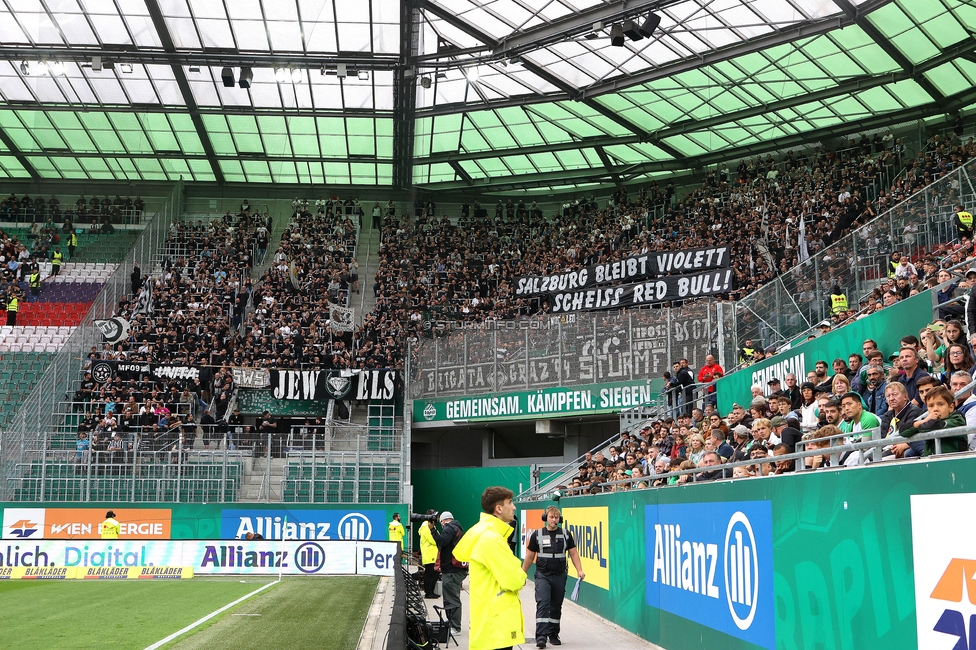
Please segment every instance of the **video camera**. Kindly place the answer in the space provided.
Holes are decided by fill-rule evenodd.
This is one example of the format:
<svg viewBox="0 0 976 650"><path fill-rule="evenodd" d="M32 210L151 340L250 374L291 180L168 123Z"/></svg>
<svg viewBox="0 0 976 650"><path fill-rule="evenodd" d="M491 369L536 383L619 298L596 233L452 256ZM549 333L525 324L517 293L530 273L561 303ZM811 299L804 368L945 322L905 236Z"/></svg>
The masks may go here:
<svg viewBox="0 0 976 650"><path fill-rule="evenodd" d="M409 518L411 522L437 522L439 514L438 512L434 512L429 514L411 513L410 514Z"/></svg>

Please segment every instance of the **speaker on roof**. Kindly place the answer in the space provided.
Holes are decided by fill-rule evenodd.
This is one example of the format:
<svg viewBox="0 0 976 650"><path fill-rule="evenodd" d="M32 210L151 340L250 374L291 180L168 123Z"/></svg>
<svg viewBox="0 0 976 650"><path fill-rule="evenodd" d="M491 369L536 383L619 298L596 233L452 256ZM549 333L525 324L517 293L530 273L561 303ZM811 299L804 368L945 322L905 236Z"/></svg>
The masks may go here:
<svg viewBox="0 0 976 650"><path fill-rule="evenodd" d="M624 34L623 29L620 24L614 24L611 28L611 45L617 47L622 47L624 43Z"/></svg>
<svg viewBox="0 0 976 650"><path fill-rule="evenodd" d="M623 21L622 28L624 35L632 41L636 41L641 40L642 36L635 21L631 20Z"/></svg>
<svg viewBox="0 0 976 650"><path fill-rule="evenodd" d="M661 16L653 13L651 13L643 23L640 28L639 31L642 36L649 38L658 27L661 21Z"/></svg>
<svg viewBox="0 0 976 650"><path fill-rule="evenodd" d="M235 81L233 72L232 68L228 67L224 67L222 70L221 75L224 87L231 88L235 86Z"/></svg>
<svg viewBox="0 0 976 650"><path fill-rule="evenodd" d="M244 89L248 89L250 87L253 74L251 67L242 67L240 73L239 84L240 88Z"/></svg>

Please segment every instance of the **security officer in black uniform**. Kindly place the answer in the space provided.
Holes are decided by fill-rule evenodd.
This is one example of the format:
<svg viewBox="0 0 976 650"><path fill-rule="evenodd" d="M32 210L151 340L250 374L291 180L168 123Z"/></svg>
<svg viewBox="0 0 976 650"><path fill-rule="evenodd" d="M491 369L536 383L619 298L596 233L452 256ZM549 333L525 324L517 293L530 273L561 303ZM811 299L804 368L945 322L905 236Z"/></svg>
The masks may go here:
<svg viewBox="0 0 976 650"><path fill-rule="evenodd" d="M559 637L561 609L565 594L568 571L567 555L572 560L581 581L585 576L581 564L575 541L570 532L561 527L562 517L558 508L550 505L545 512L545 528L533 532L528 539L523 569L527 572L532 563L536 563L535 584L535 594L537 606L536 621L536 639L538 648L545 648L547 640L554 645L562 645Z"/></svg>

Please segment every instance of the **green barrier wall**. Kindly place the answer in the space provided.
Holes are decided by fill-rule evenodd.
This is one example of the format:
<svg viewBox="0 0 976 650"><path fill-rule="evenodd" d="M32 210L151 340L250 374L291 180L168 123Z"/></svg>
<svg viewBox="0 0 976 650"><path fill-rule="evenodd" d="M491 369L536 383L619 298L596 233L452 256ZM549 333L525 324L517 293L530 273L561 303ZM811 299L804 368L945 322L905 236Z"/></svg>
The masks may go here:
<svg viewBox="0 0 976 650"><path fill-rule="evenodd" d="M915 586L910 496L917 494L949 495L976 491L975 460L968 458L826 471L785 476L563 499L559 505L565 509L598 506L606 507L609 589L583 584L579 604L669 650L708 648L780 648L788 650L864 649L906 650L917 648ZM773 547L768 560L762 558L768 549L759 549L760 576L769 575L774 583L761 585L768 597L759 602L754 626L764 616L768 624L766 642L755 645L712 628L730 611L724 596L710 600L698 595L687 618L647 605L648 571L656 557L653 535L645 529L647 514L669 510L683 513L683 539L694 539L694 529L712 528L720 553L728 519L708 520L712 512L726 508L754 512L771 509L769 537ZM762 523L750 514L761 547L764 534ZM672 606L677 598L661 591L661 607ZM945 495L948 525L953 527L951 499ZM937 560L938 577L947 565ZM933 582L933 576L925 575L922 584ZM720 589L724 583L720 574L715 580ZM957 512L964 519L973 513ZM598 524L590 514L588 524Z"/></svg>
<svg viewBox="0 0 976 650"><path fill-rule="evenodd" d="M422 470L414 470L411 475L414 488L414 511L421 514L431 508L441 512L448 509L466 530L478 521L481 513L480 498L485 488L494 485L507 487L517 494L530 486L530 466L506 466L502 467L461 468ZM415 541L420 538L415 535Z"/></svg>
<svg viewBox="0 0 976 650"><path fill-rule="evenodd" d="M820 359L826 360L829 366L836 357L846 360L851 353L861 353L863 340L870 338L877 341L879 348L886 356L899 350L901 338L907 335L915 335L932 320L932 296L927 292L895 304L873 315L856 321L820 337L794 346L771 359L748 367L718 380L716 386L719 412L724 415L731 411L733 403L748 403L751 398L750 386L757 384L766 389L766 383L773 377L783 380L786 374L792 372L797 375L798 385L804 381L807 372L814 370L816 361Z"/></svg>

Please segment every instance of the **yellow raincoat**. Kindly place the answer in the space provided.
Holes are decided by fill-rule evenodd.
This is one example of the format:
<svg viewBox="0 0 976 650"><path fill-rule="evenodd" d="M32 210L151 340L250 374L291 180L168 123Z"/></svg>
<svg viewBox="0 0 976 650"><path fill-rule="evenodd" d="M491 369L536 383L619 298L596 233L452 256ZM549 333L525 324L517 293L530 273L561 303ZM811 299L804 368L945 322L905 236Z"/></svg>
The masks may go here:
<svg viewBox="0 0 976 650"><path fill-rule="evenodd" d="M524 643L524 621L519 592L526 582L526 575L522 570L520 561L513 554L506 540L515 531L510 525L491 515L482 512L480 521L463 535L453 552L454 557L460 561L470 563L470 627L469 650L494 650Z"/></svg>

